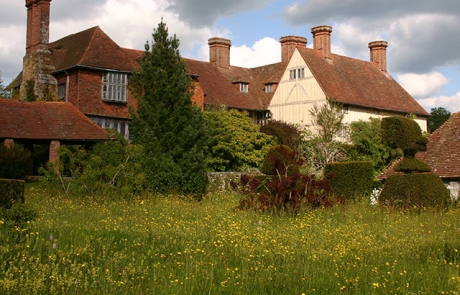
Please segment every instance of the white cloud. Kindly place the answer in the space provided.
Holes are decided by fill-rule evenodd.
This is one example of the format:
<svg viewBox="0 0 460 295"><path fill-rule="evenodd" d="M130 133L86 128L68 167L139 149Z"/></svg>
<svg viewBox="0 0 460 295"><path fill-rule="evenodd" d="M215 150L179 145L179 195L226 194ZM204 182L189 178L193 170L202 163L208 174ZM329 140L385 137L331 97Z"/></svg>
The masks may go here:
<svg viewBox="0 0 460 295"><path fill-rule="evenodd" d="M231 65L246 67L250 68L269 64L273 63L280 62L281 58L281 46L279 42L272 38L268 37L265 37L259 40L250 48L245 45L241 46L232 46L230 53L230 59Z"/></svg>
<svg viewBox="0 0 460 295"><path fill-rule="evenodd" d="M438 72L432 72L427 74L416 74L412 73L404 74L400 74L397 76L400 84L413 96L417 98L426 98L434 95L438 93L441 89L449 83L449 79L442 74Z"/></svg>
<svg viewBox="0 0 460 295"><path fill-rule="evenodd" d="M457 92L455 95L451 96L440 96L423 99L418 100L418 101L424 108L428 110L435 107L443 107L447 109L451 112L459 112L460 110L460 92Z"/></svg>

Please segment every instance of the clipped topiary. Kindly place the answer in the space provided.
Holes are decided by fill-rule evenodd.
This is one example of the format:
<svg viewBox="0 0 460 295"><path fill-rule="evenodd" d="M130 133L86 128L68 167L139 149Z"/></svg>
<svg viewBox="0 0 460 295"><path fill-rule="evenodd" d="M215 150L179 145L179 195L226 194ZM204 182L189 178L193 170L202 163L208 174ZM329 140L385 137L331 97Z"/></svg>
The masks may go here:
<svg viewBox="0 0 460 295"><path fill-rule="evenodd" d="M392 175L388 177L379 198L379 203L399 208L408 209L430 207L436 207L442 209L446 208L448 206L450 199L450 193L441 180L437 175L429 173L430 174L410 173L412 174Z"/></svg>
<svg viewBox="0 0 460 295"><path fill-rule="evenodd" d="M326 165L324 169L324 176L330 183L336 195L349 199L355 199L361 196L370 196L374 186L374 172L373 163L370 161L357 161L353 162L330 163Z"/></svg>
<svg viewBox="0 0 460 295"><path fill-rule="evenodd" d="M267 175L280 175L284 176L291 175L295 172L298 172L299 170L297 153L290 148L286 145L275 145L269 149L264 159L262 167L261 172Z"/></svg>
<svg viewBox="0 0 460 295"><path fill-rule="evenodd" d="M434 174L430 173L431 169L427 164L415 158L416 151L426 151L426 146L428 139L422 135L419 125L413 120L408 118L394 117L382 118L382 128L383 138L390 147L395 148L401 148L404 152L404 157L401 162L394 167L394 171L405 173L389 176L379 197L379 203L397 207L408 208L438 207L443 209L447 206L449 199L449 191L444 185L440 177Z"/></svg>

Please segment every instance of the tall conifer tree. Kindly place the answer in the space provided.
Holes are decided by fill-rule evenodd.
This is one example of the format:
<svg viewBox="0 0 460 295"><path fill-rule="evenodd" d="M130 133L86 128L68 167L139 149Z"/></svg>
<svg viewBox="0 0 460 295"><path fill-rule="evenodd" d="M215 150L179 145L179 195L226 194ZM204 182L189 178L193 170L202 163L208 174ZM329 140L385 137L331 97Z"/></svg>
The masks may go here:
<svg viewBox="0 0 460 295"><path fill-rule="evenodd" d="M150 46L147 41L139 70L134 72L131 77L133 94L138 100L138 112L133 114L133 119L130 125L133 143L143 144L146 154L144 166L150 187L153 191L163 193L175 193L190 194L198 196L205 192L207 184L206 169L206 146L208 138L204 125L201 110L196 106L192 104L193 86L190 76L186 72L186 66L179 53L179 41L176 36L170 37L165 23L161 21L153 33L153 41Z"/></svg>

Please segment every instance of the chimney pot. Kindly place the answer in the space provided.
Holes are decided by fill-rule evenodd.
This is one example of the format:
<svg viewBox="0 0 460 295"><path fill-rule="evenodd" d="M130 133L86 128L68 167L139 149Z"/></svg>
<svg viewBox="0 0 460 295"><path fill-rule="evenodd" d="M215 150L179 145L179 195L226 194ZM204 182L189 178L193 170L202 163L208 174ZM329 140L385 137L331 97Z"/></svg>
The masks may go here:
<svg viewBox="0 0 460 295"><path fill-rule="evenodd" d="M330 59L331 57L331 37L332 27L325 25L320 25L322 26L318 26L311 29L311 33L313 34L313 48L321 53L323 57Z"/></svg>
<svg viewBox="0 0 460 295"><path fill-rule="evenodd" d="M285 36L280 38L281 48L282 58L282 62L288 62L297 47L306 48L306 45L308 41L307 38L298 36Z"/></svg>
<svg viewBox="0 0 460 295"><path fill-rule="evenodd" d="M228 39L216 37L208 39L209 50L209 54L210 62L215 65L219 67L226 68L230 68L230 53L231 41Z"/></svg>
<svg viewBox="0 0 460 295"><path fill-rule="evenodd" d="M381 71L387 72L386 62L387 64L386 57L386 49L388 46L388 42L384 41L373 41L368 44L368 46L370 50L370 62L375 63Z"/></svg>

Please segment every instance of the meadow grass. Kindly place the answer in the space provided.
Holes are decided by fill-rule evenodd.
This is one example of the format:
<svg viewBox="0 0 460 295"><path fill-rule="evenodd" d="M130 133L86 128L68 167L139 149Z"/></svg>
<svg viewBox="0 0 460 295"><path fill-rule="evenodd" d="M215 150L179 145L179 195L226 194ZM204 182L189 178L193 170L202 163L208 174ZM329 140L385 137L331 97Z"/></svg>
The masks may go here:
<svg viewBox="0 0 460 295"><path fill-rule="evenodd" d="M334 208L305 211L295 216L274 215L234 210L238 202L238 196L230 193L209 195L200 202L171 196L155 197L131 201L107 201L103 203L87 200L50 197L44 192L31 187L26 194L26 203L37 211L39 217L24 228L16 228L13 232L0 225L0 294L300 294L460 294L460 211L456 209L445 212L425 212L408 214L387 211L363 202Z"/></svg>

